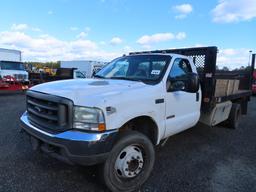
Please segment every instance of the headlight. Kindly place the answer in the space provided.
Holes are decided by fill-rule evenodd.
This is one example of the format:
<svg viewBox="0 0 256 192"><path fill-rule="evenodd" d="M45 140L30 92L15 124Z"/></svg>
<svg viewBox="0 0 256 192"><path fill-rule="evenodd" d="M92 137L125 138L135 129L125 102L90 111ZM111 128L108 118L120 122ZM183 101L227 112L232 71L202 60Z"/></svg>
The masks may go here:
<svg viewBox="0 0 256 192"><path fill-rule="evenodd" d="M99 131L103 131L106 129L104 115L102 110L95 108L93 108L76 106L74 108L73 124L73 128L78 129L86 130Z"/></svg>

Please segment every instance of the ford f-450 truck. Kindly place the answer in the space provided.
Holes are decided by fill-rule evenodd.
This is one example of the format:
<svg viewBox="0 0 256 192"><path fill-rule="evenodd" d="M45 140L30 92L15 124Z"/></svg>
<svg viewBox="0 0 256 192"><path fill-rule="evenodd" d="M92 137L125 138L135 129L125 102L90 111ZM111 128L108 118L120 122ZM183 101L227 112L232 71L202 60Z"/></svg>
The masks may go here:
<svg viewBox="0 0 256 192"><path fill-rule="evenodd" d="M69 163L85 165L101 164L102 176L107 187L112 191L133 191L139 188L148 178L153 168L155 157L154 146L166 141L168 137L192 127L201 121L209 126L213 126L225 121L229 127L236 128L239 122L240 114L247 114L247 105L251 95L251 78L252 74L239 76L239 86L237 90L226 93L221 85L217 86L218 76L216 68L217 47L204 47L200 48L177 49L145 52L137 52L115 59L98 72L93 79L86 79L66 80L47 83L32 87L27 93L27 109L21 118L21 127L29 134L33 148L41 150L56 158Z"/></svg>

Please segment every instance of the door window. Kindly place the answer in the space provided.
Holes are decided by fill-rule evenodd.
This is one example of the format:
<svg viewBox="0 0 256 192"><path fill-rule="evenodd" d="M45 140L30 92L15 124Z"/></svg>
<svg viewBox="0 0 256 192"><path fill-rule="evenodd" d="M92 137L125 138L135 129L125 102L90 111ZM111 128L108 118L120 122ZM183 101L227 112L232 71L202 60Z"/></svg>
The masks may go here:
<svg viewBox="0 0 256 192"><path fill-rule="evenodd" d="M168 76L167 86L167 90L170 86L172 88L169 90L182 90L185 88L186 78L187 74L192 72L192 70L189 61L185 59L177 58L174 62L170 72Z"/></svg>
<svg viewBox="0 0 256 192"><path fill-rule="evenodd" d="M176 59L174 62L170 72L169 75L170 78L177 78L185 75L192 72L191 66L190 65L188 61L189 60L181 59Z"/></svg>

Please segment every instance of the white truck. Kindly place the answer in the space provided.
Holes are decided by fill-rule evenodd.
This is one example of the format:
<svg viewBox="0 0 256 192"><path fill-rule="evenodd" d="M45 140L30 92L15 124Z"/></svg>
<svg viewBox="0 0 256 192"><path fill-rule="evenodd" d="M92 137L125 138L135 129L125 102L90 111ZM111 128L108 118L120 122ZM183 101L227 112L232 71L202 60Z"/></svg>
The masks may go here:
<svg viewBox="0 0 256 192"><path fill-rule="evenodd" d="M21 63L21 51L16 50L6 49L0 48L0 75L1 77L8 76L8 75L13 77L17 79L19 81L28 81L28 73L25 71L23 63Z"/></svg>
<svg viewBox="0 0 256 192"><path fill-rule="evenodd" d="M73 61L61 61L60 65L62 69L63 68L76 68L86 76L86 78L90 78L100 69L106 64L105 62L81 60L75 60Z"/></svg>
<svg viewBox="0 0 256 192"><path fill-rule="evenodd" d="M251 85L247 85L245 76L240 78L240 90L236 93L224 96L214 96L217 76L215 69L216 65L217 47L204 47L200 48L193 48L133 53L114 60L97 73L94 79L72 80L67 80L48 83L32 87L27 93L27 111L21 116L21 127L30 137L33 148L42 150L52 156L66 162L85 165L101 164L102 176L107 187L112 191L133 191L139 188L147 179L152 171L155 159L154 147L171 136L192 127L198 123L200 119L205 123L212 126L224 121L228 121L230 127L235 128L239 125L240 114L247 114L247 103L250 99L251 91Z"/></svg>
<svg viewBox="0 0 256 192"><path fill-rule="evenodd" d="M29 82L28 77L28 73L25 69L23 64L21 61L21 51L0 48L0 91L13 91L23 89L25 84L26 86Z"/></svg>

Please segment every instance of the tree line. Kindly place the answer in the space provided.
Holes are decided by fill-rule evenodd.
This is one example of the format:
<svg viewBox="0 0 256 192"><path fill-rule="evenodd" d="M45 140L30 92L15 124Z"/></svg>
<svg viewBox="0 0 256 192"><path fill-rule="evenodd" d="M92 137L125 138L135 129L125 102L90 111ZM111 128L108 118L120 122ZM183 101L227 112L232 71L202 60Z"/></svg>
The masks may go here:
<svg viewBox="0 0 256 192"><path fill-rule="evenodd" d="M46 67L55 69L60 68L60 61L55 61L57 62L24 62L24 63L26 67L27 68L31 70L32 70L32 68L42 69L42 68Z"/></svg>

